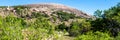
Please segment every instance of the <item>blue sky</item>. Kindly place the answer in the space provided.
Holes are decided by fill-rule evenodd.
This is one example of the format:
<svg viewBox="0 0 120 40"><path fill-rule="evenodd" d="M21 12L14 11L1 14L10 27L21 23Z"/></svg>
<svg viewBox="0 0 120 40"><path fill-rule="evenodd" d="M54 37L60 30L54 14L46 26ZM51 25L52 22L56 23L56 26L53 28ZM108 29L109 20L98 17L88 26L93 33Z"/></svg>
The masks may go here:
<svg viewBox="0 0 120 40"><path fill-rule="evenodd" d="M94 11L98 9L103 10L107 9L115 5L119 2L120 2L120 0L0 0L0 6L7 6L20 5L26 4L39 3L57 3L66 5L77 9L81 10L86 13L93 15Z"/></svg>

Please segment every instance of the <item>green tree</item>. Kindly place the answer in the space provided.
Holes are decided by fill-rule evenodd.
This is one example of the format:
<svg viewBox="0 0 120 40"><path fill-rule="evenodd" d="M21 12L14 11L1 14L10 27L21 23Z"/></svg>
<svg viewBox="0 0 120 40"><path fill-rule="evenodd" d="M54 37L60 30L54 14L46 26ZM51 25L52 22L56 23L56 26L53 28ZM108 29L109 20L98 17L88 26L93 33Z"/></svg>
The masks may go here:
<svg viewBox="0 0 120 40"><path fill-rule="evenodd" d="M89 23L86 19L77 19L79 20L71 23L68 33L69 31L70 36L75 36L86 33L86 32L90 31L91 27L90 21Z"/></svg>
<svg viewBox="0 0 120 40"><path fill-rule="evenodd" d="M120 30L119 31L120 27L120 24L119 26L120 22L120 14L119 16L120 12L120 6L119 8L116 4L116 6L112 7L107 10L104 10L103 15L102 13L102 18L98 18L95 20L91 22L93 30L94 31L108 32L110 32L110 35L114 36L114 37L118 35L118 33ZM99 12L94 12L97 13L97 16L100 17L99 13L101 13L101 11L97 11ZM96 15L96 14L95 14L95 15Z"/></svg>
<svg viewBox="0 0 120 40"><path fill-rule="evenodd" d="M101 17L102 17L102 11L101 10L97 10L94 12L94 16L98 18Z"/></svg>
<svg viewBox="0 0 120 40"><path fill-rule="evenodd" d="M67 20L71 19L75 18L75 14L71 13L70 13L59 11L58 13L57 11L58 18L62 21L69 21Z"/></svg>

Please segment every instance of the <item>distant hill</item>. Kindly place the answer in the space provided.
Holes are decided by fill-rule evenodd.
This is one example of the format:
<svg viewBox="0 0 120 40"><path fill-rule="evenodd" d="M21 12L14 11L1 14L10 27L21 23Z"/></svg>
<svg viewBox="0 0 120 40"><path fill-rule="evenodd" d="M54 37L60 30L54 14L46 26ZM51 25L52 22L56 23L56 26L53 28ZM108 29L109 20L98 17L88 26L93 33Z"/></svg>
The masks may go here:
<svg viewBox="0 0 120 40"><path fill-rule="evenodd" d="M30 7L30 9L28 10L33 11L38 11L45 12L49 14L56 11L62 11L70 13L73 13L77 15L78 16L85 18L91 18L93 16L86 14L86 13L81 11L74 8L69 7L61 4L51 3L42 3L40 4L34 4L20 5L21 6ZM14 7L9 7L8 9L7 6L3 6L3 7L1 7L0 8L1 11L0 13L4 10L6 9L9 10L15 10ZM3 8L5 9L3 9L1 9L1 8ZM7 8L5 8L4 7L5 7Z"/></svg>
<svg viewBox="0 0 120 40"><path fill-rule="evenodd" d="M80 16L86 18L91 18L93 16L88 15L84 12L81 11L74 8L69 7L61 4L51 3L43 3L39 4L31 4L23 5L27 7L31 7L31 9L36 9L37 12L37 10L41 11L45 11L49 13L49 12L56 11L64 11L69 13L73 13L77 15L78 16Z"/></svg>
<svg viewBox="0 0 120 40"><path fill-rule="evenodd" d="M86 12L83 12L74 8L69 7L61 4L49 3L42 3L40 4L28 4L24 5L12 6L1 6L0 9L0 15L2 16L6 16L12 14L16 16L17 17L19 17L27 19L33 19L35 16L35 18L39 16L43 16L44 15L45 16L51 21L56 24L63 23L61 22L65 21L66 25L70 25L71 22L74 21L79 18L92 19L94 19L94 17L85 13ZM43 15L40 15L41 14Z"/></svg>

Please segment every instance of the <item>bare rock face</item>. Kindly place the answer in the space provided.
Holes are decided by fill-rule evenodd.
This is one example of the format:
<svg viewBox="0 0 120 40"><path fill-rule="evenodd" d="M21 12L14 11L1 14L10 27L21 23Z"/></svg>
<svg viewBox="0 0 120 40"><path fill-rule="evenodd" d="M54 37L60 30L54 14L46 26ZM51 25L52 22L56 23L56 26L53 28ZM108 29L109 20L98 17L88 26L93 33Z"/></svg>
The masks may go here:
<svg viewBox="0 0 120 40"><path fill-rule="evenodd" d="M43 12L49 15L53 12L56 11L62 11L70 13L73 13L77 15L75 16L79 16L85 18L91 18L93 16L88 15L85 13L81 11L74 8L69 7L61 4L49 3L44 3L40 4L34 4L22 5L25 6L30 7L31 12L32 11L36 11Z"/></svg>

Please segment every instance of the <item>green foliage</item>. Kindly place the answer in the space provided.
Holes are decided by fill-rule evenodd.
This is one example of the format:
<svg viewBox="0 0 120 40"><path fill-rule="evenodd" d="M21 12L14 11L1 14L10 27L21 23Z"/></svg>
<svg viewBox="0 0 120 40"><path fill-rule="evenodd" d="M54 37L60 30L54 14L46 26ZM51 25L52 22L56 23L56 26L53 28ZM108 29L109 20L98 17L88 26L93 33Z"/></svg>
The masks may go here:
<svg viewBox="0 0 120 40"><path fill-rule="evenodd" d="M93 31L102 31L102 32L110 32L110 34L111 36L114 36L114 37L118 35L118 32L120 31L120 15L119 15L120 14L120 7L118 6L119 4L113 7L111 7L110 9L104 11L103 14L101 18L98 18L97 19L91 22ZM99 11L97 9L98 13L102 13ZM97 14L99 16L99 14ZM95 13L97 13L95 12ZM96 15L96 14L95 14Z"/></svg>
<svg viewBox="0 0 120 40"><path fill-rule="evenodd" d="M59 11L58 13L57 11L58 18L59 18L63 21L67 21L67 20L75 18L75 14L65 12Z"/></svg>
<svg viewBox="0 0 120 40"><path fill-rule="evenodd" d="M56 40L60 37L64 37L60 35L64 31L66 32L62 34L62 35L66 35L67 31L69 35L69 37L74 36L72 37L76 37L75 40L120 40L120 32L119 34L120 30L120 3L115 6L110 8L111 9L105 10L103 12L100 10L95 11L94 16L96 16L96 19L95 20L91 20L80 18L78 15L76 18L75 14L65 12L61 11L56 12L52 14L50 15L52 16L48 16L47 14L36 12L31 12L31 15L30 13L29 15L27 10L30 8L23 6L14 6L14 10L15 9L17 13L17 17L13 15L11 15L4 17L0 17L0 40L48 40L46 39ZM62 24L55 25L53 21L52 23L50 19L53 19L55 21L58 19L60 19L60 23ZM64 22L68 22L70 24L69 26ZM72 21L70 20L70 22L68 21L69 19L73 19ZM24 19L24 18L30 18L29 19ZM2 8L1 6L0 8ZM29 20L30 19L30 22L29 21ZM61 30L62 32L60 32Z"/></svg>
<svg viewBox="0 0 120 40"><path fill-rule="evenodd" d="M94 12L94 16L98 17L102 17L102 11L101 10L97 10Z"/></svg>
<svg viewBox="0 0 120 40"><path fill-rule="evenodd" d="M9 23L11 25L18 24L24 26L26 25L25 21L21 18L13 17L15 16L9 15L11 16L7 16L4 20L5 23Z"/></svg>
<svg viewBox="0 0 120 40"><path fill-rule="evenodd" d="M34 22L36 23L31 24L33 23L27 24L26 23L22 18L18 18L11 15L9 16L8 16L4 18L0 18L0 40L24 40L22 39L27 40L39 40L49 38L49 36L55 36L54 33L54 27L51 22L44 18L44 17L39 18Z"/></svg>
<svg viewBox="0 0 120 40"><path fill-rule="evenodd" d="M79 19L78 21L74 22L72 22L70 28L69 32L70 36L75 36L86 33L88 31L91 29L91 25L89 21L88 23L85 19Z"/></svg>
<svg viewBox="0 0 120 40"><path fill-rule="evenodd" d="M9 16L5 18L2 18L1 24L2 23L0 26L1 32L1 33L0 37L1 35L0 39L3 40L19 40L23 39L23 37L21 33L23 32L21 31L25 24L25 21L24 23L23 19L18 18L11 16Z"/></svg>
<svg viewBox="0 0 120 40"><path fill-rule="evenodd" d="M56 30L62 30L62 31L66 30L67 32L68 28L65 24L66 23L61 23L63 24L58 25L58 27L56 27Z"/></svg>
<svg viewBox="0 0 120 40"><path fill-rule="evenodd" d="M36 25L36 28L41 27L42 28L46 28L46 29L51 27L50 23L49 25L50 21L47 21L49 20L44 18L40 18L36 20L34 24Z"/></svg>
<svg viewBox="0 0 120 40"><path fill-rule="evenodd" d="M54 16L52 17L55 22L57 19L57 18L58 17Z"/></svg>
<svg viewBox="0 0 120 40"><path fill-rule="evenodd" d="M12 6L16 9L23 9L28 8L30 7L22 6Z"/></svg>
<svg viewBox="0 0 120 40"><path fill-rule="evenodd" d="M7 8L7 6L0 6L0 8Z"/></svg>
<svg viewBox="0 0 120 40"><path fill-rule="evenodd" d="M110 8L110 9L104 11L104 15L105 17L110 19L114 19L114 17L119 17L120 15L119 16L120 12L120 7L118 6L119 4L115 6Z"/></svg>
<svg viewBox="0 0 120 40"><path fill-rule="evenodd" d="M27 9L29 9L29 7L23 6L13 6L14 8L15 11L16 9L16 15L22 17L23 19L26 15L27 13L28 15L27 11L28 13Z"/></svg>
<svg viewBox="0 0 120 40"><path fill-rule="evenodd" d="M119 32L118 36L115 37L114 40L120 40L120 34Z"/></svg>
<svg viewBox="0 0 120 40"><path fill-rule="evenodd" d="M86 34L78 36L75 40L112 40L114 38L112 38L107 34L109 33L103 33L98 31L94 33L90 32L89 32L85 35Z"/></svg>
<svg viewBox="0 0 120 40"><path fill-rule="evenodd" d="M48 15L46 14L44 14L36 12L32 12L31 18L32 17L33 18L44 17L48 17Z"/></svg>

